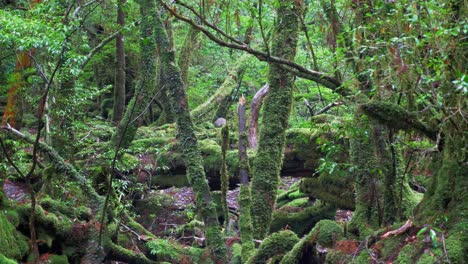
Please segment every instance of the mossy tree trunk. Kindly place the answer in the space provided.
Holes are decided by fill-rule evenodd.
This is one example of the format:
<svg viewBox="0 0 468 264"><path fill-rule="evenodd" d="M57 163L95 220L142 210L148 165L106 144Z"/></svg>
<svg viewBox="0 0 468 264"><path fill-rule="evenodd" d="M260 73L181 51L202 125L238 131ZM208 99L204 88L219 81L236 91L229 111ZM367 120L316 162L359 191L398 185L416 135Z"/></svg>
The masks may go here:
<svg viewBox="0 0 468 264"><path fill-rule="evenodd" d="M178 63L179 69L180 67L181 77L183 82L186 87L188 87L188 81L189 67L196 47L198 43L198 38L200 31L194 27L190 27L190 28L185 38L183 46L179 56Z"/></svg>
<svg viewBox="0 0 468 264"><path fill-rule="evenodd" d="M242 261L245 262L250 258L251 254L255 247L253 239L253 229L251 219L251 207L252 203L251 198L251 192L249 182L249 165L247 153L247 145L246 122L246 111L245 106L246 102L244 97L242 96L239 101L238 109L239 127L239 149L238 153L239 159L239 176L241 185L238 197L238 201L240 210L239 219L239 226L242 245Z"/></svg>
<svg viewBox="0 0 468 264"><path fill-rule="evenodd" d="M229 189L229 176L227 167L226 154L229 147L229 127L227 123L221 130L221 137L222 141L221 148L221 169L220 173L221 179L221 203L223 211L224 217L224 226L226 233L229 222L229 215L227 201L227 193Z"/></svg>
<svg viewBox="0 0 468 264"><path fill-rule="evenodd" d="M449 230L447 243L451 246L447 246L448 256L454 263L466 263L467 256L468 235L466 231L468 224L468 162L467 151L468 143L466 137L468 130L466 93L456 87L455 80L460 79L459 73L466 71L466 48L463 47L467 34L460 31L456 34L450 36L450 43L441 55L447 56L447 66L444 70L444 82L439 87L444 97L443 102L444 115L442 120L447 120L439 125L443 143L438 172L433 176L432 183L416 211L416 219L422 224L437 224ZM450 19L447 28L458 27L461 21L466 20L467 10L465 2L453 0L448 3L447 7L450 13ZM462 247L455 248L456 242ZM439 219L446 219L445 222Z"/></svg>
<svg viewBox="0 0 468 264"><path fill-rule="evenodd" d="M263 239L268 233L274 206L285 144L285 134L288 124L291 108L294 83L294 75L286 70L275 64L270 64L269 77L270 91L264 106L264 114L260 131L259 145L257 155L253 165L252 191L256 193L252 198L252 221L256 238ZM303 7L303 1L293 1L289 0L280 2L276 10L277 16L272 43L272 55L278 57L293 61L295 57L298 38L299 20Z"/></svg>
<svg viewBox="0 0 468 264"><path fill-rule="evenodd" d="M140 27L141 35L140 43L141 57L141 61L139 81L136 85L134 95L126 108L122 121L118 125L111 141L114 148L120 148L124 149L129 147L135 136L138 128L138 122L136 122L139 116L146 108L150 102L152 97L156 81L158 65L156 53L155 54L156 46L153 28L154 26L155 6L152 1L140 1L140 11L142 18Z"/></svg>
<svg viewBox="0 0 468 264"><path fill-rule="evenodd" d="M198 145L198 141L194 131L194 127L191 118L184 85L178 68L175 62L175 51L170 47L167 34L164 28L163 23L160 17L156 16L154 25L155 33L155 38L161 58L162 75L161 78L167 89L169 100L176 116L176 122L178 130L178 137L180 138L183 150L183 157L187 167L187 176L191 185L194 188L196 204L200 212L205 224L206 241L212 257L215 263L227 263L227 252L223 236L220 229L215 205L213 201L206 177L203 166L203 160ZM145 0L149 2L154 0Z"/></svg>

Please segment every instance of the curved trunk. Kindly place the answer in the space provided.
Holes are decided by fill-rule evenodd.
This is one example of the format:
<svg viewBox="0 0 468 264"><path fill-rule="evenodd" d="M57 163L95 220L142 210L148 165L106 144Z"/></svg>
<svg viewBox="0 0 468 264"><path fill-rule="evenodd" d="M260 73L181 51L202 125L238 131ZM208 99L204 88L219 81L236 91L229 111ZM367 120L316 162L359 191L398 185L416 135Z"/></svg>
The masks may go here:
<svg viewBox="0 0 468 264"><path fill-rule="evenodd" d="M270 88L268 84L267 84L261 88L254 96L251 103L250 112L249 126L248 137L249 147L255 149L255 151L258 147L258 121L259 115L263 100L269 92L269 88Z"/></svg>

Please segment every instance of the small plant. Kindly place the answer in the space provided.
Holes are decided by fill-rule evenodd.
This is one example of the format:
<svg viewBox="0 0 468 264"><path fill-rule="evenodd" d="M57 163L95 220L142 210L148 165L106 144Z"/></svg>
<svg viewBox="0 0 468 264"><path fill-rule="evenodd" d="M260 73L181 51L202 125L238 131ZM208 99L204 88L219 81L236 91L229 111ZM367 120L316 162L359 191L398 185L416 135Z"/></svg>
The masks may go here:
<svg viewBox="0 0 468 264"><path fill-rule="evenodd" d="M418 231L416 237L420 237L424 236L425 237L424 240L427 237L429 237L433 247L436 248L439 246L438 243L437 239L438 233L441 234L444 232L441 229L429 226L430 225L426 225Z"/></svg>
<svg viewBox="0 0 468 264"><path fill-rule="evenodd" d="M176 259L179 254L177 250L177 247L170 241L166 239L157 239L151 241L146 244L153 255L167 257L171 259Z"/></svg>

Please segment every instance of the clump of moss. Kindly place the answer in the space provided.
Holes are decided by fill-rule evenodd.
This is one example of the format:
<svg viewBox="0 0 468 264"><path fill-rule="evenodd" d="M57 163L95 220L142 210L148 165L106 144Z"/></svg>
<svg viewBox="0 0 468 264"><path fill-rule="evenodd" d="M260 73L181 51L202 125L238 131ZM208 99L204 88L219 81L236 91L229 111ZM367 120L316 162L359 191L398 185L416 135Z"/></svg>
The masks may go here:
<svg viewBox="0 0 468 264"><path fill-rule="evenodd" d="M267 263L268 259L275 257L277 259L281 259L281 256L292 249L295 244L300 240L295 233L289 230L284 230L279 232L274 233L265 239L262 243L259 248L248 261L247 263L252 264L260 264Z"/></svg>
<svg viewBox="0 0 468 264"><path fill-rule="evenodd" d="M69 264L69 263L68 259L66 255L53 255L52 257L51 255L50 262L52 264Z"/></svg>
<svg viewBox="0 0 468 264"><path fill-rule="evenodd" d="M339 239L343 238L344 233L343 228L343 227L338 224L334 221L330 220L320 220L315 226L312 231L312 232L316 230L317 232L316 241L321 245L327 247L333 247L333 246Z"/></svg>
<svg viewBox="0 0 468 264"><path fill-rule="evenodd" d="M27 242L26 237L21 234L16 230L15 226L10 223L7 218L4 212L0 210L0 249L2 249L2 253L4 256L4 258L21 259L27 252L29 248Z"/></svg>
<svg viewBox="0 0 468 264"><path fill-rule="evenodd" d="M326 173L321 173L319 177L315 178L309 178L303 179L300 188L301 191L309 196L334 205L340 208L344 209L355 210L354 191L352 181L352 177L343 177Z"/></svg>
<svg viewBox="0 0 468 264"><path fill-rule="evenodd" d="M238 243L234 243L231 248L232 250L232 254L231 261L232 259L232 264L242 264L242 245L241 245Z"/></svg>
<svg viewBox="0 0 468 264"><path fill-rule="evenodd" d="M16 261L6 257L2 254L0 252L0 263L5 264L17 264L17 262Z"/></svg>
<svg viewBox="0 0 468 264"><path fill-rule="evenodd" d="M308 197L304 197L302 198L298 198L291 201L285 204L285 206L298 207L303 207L301 208L308 206L310 201Z"/></svg>
<svg viewBox="0 0 468 264"><path fill-rule="evenodd" d="M306 208L298 212L291 212L280 210L276 210L273 214L272 221L270 227L270 232L276 232L288 226L292 231L301 236L311 230L317 222L323 219L333 219L336 212L336 208L332 206L317 203L314 205Z"/></svg>

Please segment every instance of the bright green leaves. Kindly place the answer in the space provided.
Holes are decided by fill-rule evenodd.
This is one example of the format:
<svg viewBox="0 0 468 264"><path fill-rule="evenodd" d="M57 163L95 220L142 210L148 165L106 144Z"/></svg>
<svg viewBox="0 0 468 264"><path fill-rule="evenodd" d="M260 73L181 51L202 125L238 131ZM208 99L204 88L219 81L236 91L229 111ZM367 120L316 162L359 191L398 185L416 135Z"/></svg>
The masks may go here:
<svg viewBox="0 0 468 264"><path fill-rule="evenodd" d="M18 13L13 11L0 10L0 45L3 45L11 49L12 48L16 50L28 50L34 48L46 48L49 53L56 54L60 53L62 45L70 28L62 25L54 24L43 19L33 18L29 18L22 16Z"/></svg>

